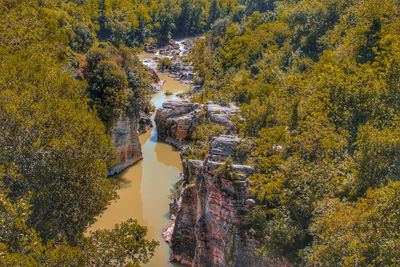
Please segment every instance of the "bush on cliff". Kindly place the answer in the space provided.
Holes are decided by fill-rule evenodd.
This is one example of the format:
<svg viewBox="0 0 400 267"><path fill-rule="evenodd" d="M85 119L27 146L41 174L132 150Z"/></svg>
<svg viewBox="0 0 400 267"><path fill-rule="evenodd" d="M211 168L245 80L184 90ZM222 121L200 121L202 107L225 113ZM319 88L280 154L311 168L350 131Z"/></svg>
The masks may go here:
<svg viewBox="0 0 400 267"><path fill-rule="evenodd" d="M386 191L390 180L399 180L398 133L399 104L399 91L400 34L394 30L400 23L398 0L373 1L318 0L274 1L274 9L263 13L255 12L240 20L227 18L217 21L204 39L198 41L191 55L198 78L203 81L203 88L193 100L204 103L210 100L222 103L235 102L241 107L242 117L235 121L242 137L251 138L255 145L253 150L255 174L248 179L251 191L259 200L249 215L252 222L252 232L265 244L259 252L278 261L285 258L295 265L308 264L313 265L396 265L400 256L392 253L399 249L394 244L399 233L390 229L383 244L377 241L377 233L370 233L372 239L365 239L370 231L361 220L370 220L374 216L380 218L380 212L372 203L376 201L388 206L392 214L398 214L398 207L390 205L377 196ZM327 198L335 200L335 208L316 214L316 208ZM247 1L247 11L254 6L271 6L272 1ZM351 224L338 227L351 211L359 215L350 218ZM302 251L311 247L314 254L307 256ZM371 200L372 208L369 210L361 204ZM352 209L348 201L356 203Z"/></svg>
<svg viewBox="0 0 400 267"><path fill-rule="evenodd" d="M196 128L196 131L192 135L191 142L188 147L186 147L183 153L183 156L188 159L205 159L209 148L209 145L213 137L226 133L225 127L219 125L209 124L202 124Z"/></svg>

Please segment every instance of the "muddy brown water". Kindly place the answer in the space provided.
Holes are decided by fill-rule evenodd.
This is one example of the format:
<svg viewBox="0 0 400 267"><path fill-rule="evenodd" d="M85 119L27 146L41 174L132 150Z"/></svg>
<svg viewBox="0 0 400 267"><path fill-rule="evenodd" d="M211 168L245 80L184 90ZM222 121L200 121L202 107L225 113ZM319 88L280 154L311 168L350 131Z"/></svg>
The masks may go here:
<svg viewBox="0 0 400 267"><path fill-rule="evenodd" d="M161 235L164 229L172 223L169 218L169 201L170 190L176 182L182 170L182 165L178 151L171 146L157 141L157 130L154 126L150 131L140 136L140 141L142 145L143 160L125 170L119 177L121 184L120 188L117 192L119 196L118 200L112 202L89 230L94 231L98 229L112 229L116 224L131 218L136 219L140 225L147 226L148 230L147 238L159 241L160 243L155 252L155 256L145 266L153 267L176 266L168 262L170 251L168 244L164 241ZM176 94L188 91L189 86L179 82L163 74L159 74L160 78L166 81L163 86L161 91L156 94L152 97L152 101L156 108L160 108L165 100L170 99L177 98ZM165 96L165 90L174 93L169 96ZM154 125L154 113L152 117Z"/></svg>

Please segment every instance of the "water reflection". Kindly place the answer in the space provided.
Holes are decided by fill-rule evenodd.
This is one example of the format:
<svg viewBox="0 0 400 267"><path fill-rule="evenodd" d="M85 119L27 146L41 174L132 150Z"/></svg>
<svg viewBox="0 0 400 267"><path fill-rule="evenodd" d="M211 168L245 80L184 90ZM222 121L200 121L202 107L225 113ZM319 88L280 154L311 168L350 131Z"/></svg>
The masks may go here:
<svg viewBox="0 0 400 267"><path fill-rule="evenodd" d="M132 168L130 168L123 172L120 176L121 183L118 192L119 198L111 203L107 208L107 209L94 225L88 230L93 231L100 229L112 229L116 224L131 218L137 219L139 223L143 225L149 225L143 214L143 202L141 194L140 195L142 185L143 175L143 165L141 161ZM134 209L135 217L131 216ZM135 179L131 179L134 175Z"/></svg>
<svg viewBox="0 0 400 267"><path fill-rule="evenodd" d="M169 145L157 141L157 131L155 126L152 130L142 135L140 139L142 146L143 160L124 171L119 177L121 181L121 188L117 191L119 199L111 203L106 210L98 220L89 230L92 231L99 229L108 229L113 228L115 224L130 218L138 220L139 224L144 225L148 227L148 238L160 241L160 245L156 250L155 256L151 260L146 266L154 267L173 266L178 266L168 263L169 255L169 247L163 240L161 235L164 229L170 225L169 214L169 199L170 189L177 180L178 175L182 171L182 167L179 152ZM152 101L156 108L159 108L166 99L177 98L176 94L167 97L164 92L160 92L153 96ZM170 88L171 85L169 80L165 83L164 87ZM188 88L185 84L182 88ZM154 114L151 119L154 121Z"/></svg>
<svg viewBox="0 0 400 267"><path fill-rule="evenodd" d="M178 162L175 157L172 158L168 156L171 154L171 151L165 149L165 145L167 144L161 142L157 142L159 143L156 143L155 149L157 160L157 161L162 163L166 166L171 166L177 168L181 168L181 163L180 161ZM172 147L172 152L179 153L179 151L173 148Z"/></svg>

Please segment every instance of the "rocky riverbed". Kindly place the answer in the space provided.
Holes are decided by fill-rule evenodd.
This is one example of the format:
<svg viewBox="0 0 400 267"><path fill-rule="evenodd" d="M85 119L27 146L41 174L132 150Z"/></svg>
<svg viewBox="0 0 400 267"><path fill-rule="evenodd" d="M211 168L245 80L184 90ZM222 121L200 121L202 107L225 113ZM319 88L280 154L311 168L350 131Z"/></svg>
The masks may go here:
<svg viewBox="0 0 400 267"><path fill-rule="evenodd" d="M195 73L193 69L193 65L189 62L185 60L191 51L195 44L195 38L193 39L187 39L178 41L174 41L164 46L160 47L156 44L147 44L145 47L145 52L149 54L154 55L143 60L143 63L149 67L149 68L156 69L160 72L166 73L170 77L182 82L190 84L195 76ZM169 60L168 64L162 68L163 69L158 68L158 61L166 58Z"/></svg>
<svg viewBox="0 0 400 267"><path fill-rule="evenodd" d="M171 248L170 260L184 265L195 266L264 266L273 265L269 258L256 255L255 250L261 246L256 238L248 233L250 225L245 219L251 208L256 202L248 190L248 179L254 171L253 167L241 164L242 160L236 151L236 147L240 144L241 140L237 135L237 131L233 122L233 117L239 117L239 108L234 105L222 106L212 102L208 102L204 104L193 103L188 99L180 99L175 97L162 103L156 113L154 121L156 125L158 139L175 147L182 151L190 143L193 132L203 123L204 116L210 122L224 127L227 134L215 137L211 141L205 160L186 159L182 158L183 170L177 193L173 201L170 205L170 216L173 222L170 226L163 231L163 237ZM117 172L136 161L142 159L142 154L138 135L153 126L145 110L136 114L125 114L118 120L114 126L112 134L117 153L117 158L122 163L113 171ZM194 76L192 65L181 59L191 51L193 40L169 45L163 48L147 46L147 52L155 53L142 59L143 63L148 66L154 77L157 76L157 58L168 58L172 61L161 76L181 82L191 84ZM221 175L219 170L229 156L233 161L234 179ZM153 84L153 88L156 93L164 83L163 79L156 77ZM283 260L279 263L285 265L287 261Z"/></svg>
<svg viewBox="0 0 400 267"><path fill-rule="evenodd" d="M148 109L137 109L133 107L122 114L116 119L114 124L110 131L115 152L115 159L117 163L108 170L108 175L113 175L121 172L128 167L134 164L143 158L141 146L139 140L139 136L149 130L153 125L150 118L151 114ZM163 47L159 47L155 45L146 45L145 50L148 54L142 58L142 63L148 67L148 71L153 81L151 85L155 94L162 89L165 80L161 79L157 70L157 58L167 57L171 58L171 66L166 70L166 74L173 79L190 84L194 76L192 64L183 63L182 58L188 55L194 45L194 40L189 40L173 41L168 45Z"/></svg>
<svg viewBox="0 0 400 267"><path fill-rule="evenodd" d="M176 266L169 261L170 247L164 241L162 237L162 231L172 223L167 216L169 209L169 203L170 187L177 182L177 178L182 172L182 165L178 151L171 146L157 140L157 128L153 124L155 114L145 107L139 110L133 106L116 120L110 132L116 152L116 159L118 163L115 167L109 170L109 174L119 173L125 168L127 169L117 176L120 180L120 187L117 191L119 199L111 203L89 231L100 229L112 229L116 223L132 218L137 220L139 224L148 227L147 238L159 241L161 245L156 248L154 257L144 266L155 267L171 267ZM189 85L175 80L149 68L148 70L153 77L154 82L159 85L151 99L152 105L158 110L167 99L177 99L177 93L187 93ZM172 95L164 93L170 91Z"/></svg>

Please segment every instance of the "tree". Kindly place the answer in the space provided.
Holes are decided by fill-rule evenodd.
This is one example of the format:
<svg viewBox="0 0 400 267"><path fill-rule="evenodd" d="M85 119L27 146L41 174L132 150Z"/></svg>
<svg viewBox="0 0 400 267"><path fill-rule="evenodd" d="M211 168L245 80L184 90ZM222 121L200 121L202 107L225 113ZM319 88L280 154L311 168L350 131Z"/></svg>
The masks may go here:
<svg viewBox="0 0 400 267"><path fill-rule="evenodd" d="M82 266L86 263L84 255L79 249L60 243L56 244L54 241L50 241L46 244L42 244L42 241L37 232L27 226L27 222L31 214L30 205L27 199L22 198L12 203L7 196L8 192L0 189L0 222L1 226L0 233L0 264L4 266ZM17 175L11 170L4 174L4 168L0 167L0 176L11 175Z"/></svg>
<svg viewBox="0 0 400 267"><path fill-rule="evenodd" d="M369 189L365 198L361 198L356 202L352 203L348 202L340 202L338 199L326 200L319 204L319 212L311 228L312 232L315 237L315 242L311 247L304 251L309 266L331 266L335 265L356 266L391 266L400 264L400 256L398 252L400 251L400 218L399 214L400 208L400 182L393 182L389 181L388 185L376 190Z"/></svg>
<svg viewBox="0 0 400 267"><path fill-rule="evenodd" d="M91 32L89 28L86 24L79 22L73 27L74 35L70 37L70 47L74 50L80 52L85 53L90 49L93 44L94 40L94 37Z"/></svg>
<svg viewBox="0 0 400 267"><path fill-rule="evenodd" d="M110 34L109 38L111 42L113 42L117 47L123 43L129 43L128 38L133 26L129 18L128 10L125 8L121 8L123 9L114 10L106 17L105 28Z"/></svg>
<svg viewBox="0 0 400 267"><path fill-rule="evenodd" d="M357 144L357 151L355 154L355 161L354 180L352 186L352 191L351 196L356 197L363 196L369 188L376 188L387 183L389 179L395 180L399 180L400 176L400 156L399 152L400 140L398 121L396 120L386 127L382 129L378 129L370 125L367 125L361 128L359 134Z"/></svg>
<svg viewBox="0 0 400 267"><path fill-rule="evenodd" d="M139 266L139 263L147 263L154 254L155 247L159 245L159 242L153 240L149 241L145 239L147 232L147 228L142 226L138 225L136 220L129 219L128 221L115 225L115 228L111 230L98 230L90 234L90 236L83 241L85 250L89 258L91 263L100 266L125 266L133 264L132 266Z"/></svg>
<svg viewBox="0 0 400 267"><path fill-rule="evenodd" d="M324 37L328 31L333 29L335 25L339 22L339 14L343 12L347 4L352 1L334 0L323 1L317 0L306 0L299 4L293 2L291 3L282 3L279 7L282 11L281 13L282 19L286 21L292 31L292 36L291 40L293 47L293 51L299 50L305 55L315 60L321 55L327 44L324 41Z"/></svg>
<svg viewBox="0 0 400 267"><path fill-rule="evenodd" d="M161 2L159 9L155 16L154 21L153 35L157 38L159 44L166 44L172 36L176 29L176 21L178 16L180 12L180 8L178 4L175 0L166 0Z"/></svg>
<svg viewBox="0 0 400 267"><path fill-rule="evenodd" d="M213 0L209 9L208 18L207 24L209 28L210 28L213 23L219 18L220 18L220 12L217 1L215 0Z"/></svg>
<svg viewBox="0 0 400 267"><path fill-rule="evenodd" d="M194 99L203 103L210 100L222 103L236 102L241 107L241 115L234 120L242 136L252 138L255 144L252 155L255 172L248 180L250 191L259 199L248 217L252 222L250 232L263 242L263 248L259 252L279 261L284 258L296 265L303 265L311 251L305 249L308 245L313 248L315 261L308 261L310 266L348 265L352 266L383 265L394 265L398 263L394 251L398 250L398 233L392 230L383 241L374 241L363 247L367 234L362 234L361 243L354 241L355 235L350 231L361 224L354 223L343 233L341 224L345 225L345 216L358 212L348 200L362 202L366 194L372 196L388 186L389 180L399 180L398 133L399 101L399 82L398 67L400 46L398 33L394 30L400 25L398 4L393 0L376 1L317 0L275 1L275 10L265 12L268 2L246 1L247 17L235 16L217 20L204 40L198 42L191 56L203 89ZM337 218L331 217L332 209L325 205L319 211L318 204L336 199L345 206L343 215L336 214ZM324 213L326 221L319 226L317 234L311 235L313 222L320 221L319 212ZM399 214L395 205L388 208L387 214ZM373 235L385 229L374 225L376 231ZM378 215L378 221L385 217ZM329 223L337 225L330 228Z"/></svg>
<svg viewBox="0 0 400 267"><path fill-rule="evenodd" d="M107 129L110 129L114 122L114 118L119 116L121 112L125 110L129 106L128 97L128 83L126 74L122 68L114 61L108 60L109 57L104 49L97 48L90 51L87 56L88 65L89 69L86 75L89 83L88 93L93 105L95 106L99 114L99 116L106 126Z"/></svg>
<svg viewBox="0 0 400 267"><path fill-rule="evenodd" d="M274 2L277 0L248 0L244 3L246 3L246 11L247 15L251 15L253 12L257 11L261 13L275 9L274 8Z"/></svg>
<svg viewBox="0 0 400 267"><path fill-rule="evenodd" d="M22 198L31 190L32 194L31 201L33 213L28 224L38 230L44 239L59 238L66 238L70 241L75 241L86 228L115 196L112 180L106 179L107 164L110 164L113 154L110 137L105 134L105 129L94 111L90 110L87 104L87 98L83 96L85 85L81 82L74 80L68 72L62 71L57 64L45 54L36 54L26 50L23 55L17 54L2 60L4 65L0 69L0 160L7 171L14 163L19 176L5 176L0 178L9 190L9 194L12 199Z"/></svg>
<svg viewBox="0 0 400 267"><path fill-rule="evenodd" d="M45 244L34 229L28 227L27 223L31 215L31 206L27 199L22 198L13 203L7 196L8 192L0 189L0 221L1 225L0 234L0 264L6 266L71 266L75 267L96 265L101 266L105 265L110 266L126 266L130 265L139 266L140 263L147 263L154 254L155 248L160 242L144 240L148 229L139 225L131 219L118 225L112 230L98 230L86 237L76 246L72 246L63 241L46 240ZM18 175L10 169L6 174L1 166L0 171L1 176Z"/></svg>
<svg viewBox="0 0 400 267"><path fill-rule="evenodd" d="M108 58L107 50L103 48L97 47L93 47L86 55L86 59L88 70L88 71L93 72L96 68L100 61L107 60Z"/></svg>

